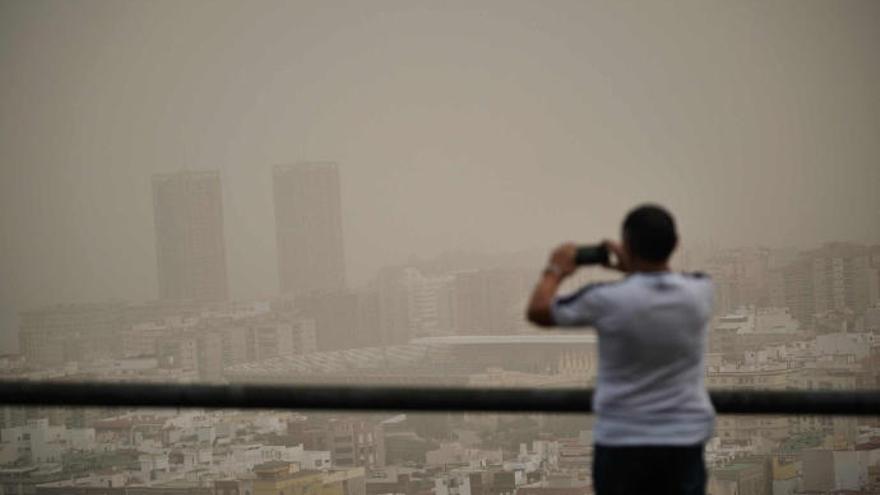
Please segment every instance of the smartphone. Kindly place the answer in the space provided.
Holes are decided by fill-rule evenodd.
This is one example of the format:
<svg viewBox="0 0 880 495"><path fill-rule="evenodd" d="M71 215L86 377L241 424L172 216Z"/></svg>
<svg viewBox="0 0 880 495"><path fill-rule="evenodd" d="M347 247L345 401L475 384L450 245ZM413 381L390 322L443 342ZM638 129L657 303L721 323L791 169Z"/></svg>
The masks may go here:
<svg viewBox="0 0 880 495"><path fill-rule="evenodd" d="M575 261L577 265L607 264L609 260L609 254L605 244L599 244L597 245L591 245L579 246L576 252Z"/></svg>

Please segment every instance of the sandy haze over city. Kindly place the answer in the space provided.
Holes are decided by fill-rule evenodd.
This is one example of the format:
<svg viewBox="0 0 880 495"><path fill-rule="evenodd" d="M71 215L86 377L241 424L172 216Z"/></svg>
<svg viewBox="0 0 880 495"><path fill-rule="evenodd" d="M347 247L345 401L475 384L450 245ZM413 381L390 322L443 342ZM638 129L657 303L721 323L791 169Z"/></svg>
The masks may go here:
<svg viewBox="0 0 880 495"><path fill-rule="evenodd" d="M587 241L615 235L625 210L647 199L665 204L678 216L684 244L814 246L831 240L880 241L880 2L675 2L675 8L652 2L229 2L3 1L0 6L0 350L16 351L17 311L45 304L111 299L148 300L157 296L151 175L190 169L221 171L229 286L233 298L271 297L278 289L271 167L304 160L330 160L339 163L348 284L363 284L381 267L451 251L500 252L542 250L564 239Z"/></svg>

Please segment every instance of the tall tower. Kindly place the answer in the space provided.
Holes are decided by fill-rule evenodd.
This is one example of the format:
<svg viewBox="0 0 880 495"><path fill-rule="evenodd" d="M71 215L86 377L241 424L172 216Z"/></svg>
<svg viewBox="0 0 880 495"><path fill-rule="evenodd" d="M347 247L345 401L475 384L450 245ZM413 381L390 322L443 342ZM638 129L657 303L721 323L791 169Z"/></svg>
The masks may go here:
<svg viewBox="0 0 880 495"><path fill-rule="evenodd" d="M279 165L274 168L273 183L280 287L281 293L297 296L319 291L331 291L343 289L345 285L345 266L343 247L339 172L337 164L330 162L306 162L293 165Z"/></svg>
<svg viewBox="0 0 880 495"><path fill-rule="evenodd" d="M152 182L160 299L191 300L225 300L228 296L228 287L222 209L222 193L219 173L215 171L197 172L184 171L179 173L154 175Z"/></svg>

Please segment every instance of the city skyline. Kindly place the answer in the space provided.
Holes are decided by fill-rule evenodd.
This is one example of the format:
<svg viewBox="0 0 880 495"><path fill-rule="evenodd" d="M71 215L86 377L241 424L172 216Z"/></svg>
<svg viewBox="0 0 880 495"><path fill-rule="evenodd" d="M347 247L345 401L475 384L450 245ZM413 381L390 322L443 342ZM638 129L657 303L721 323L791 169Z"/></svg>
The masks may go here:
<svg viewBox="0 0 880 495"><path fill-rule="evenodd" d="M222 183L220 173L214 170L183 170L178 172L153 175L151 179L157 252L157 265L160 283L158 299L218 301L226 300L230 292L226 275L225 251L226 241L223 231ZM341 226L337 220L342 216L338 164L332 161L300 162L294 164L274 165L272 169L272 189L275 206L276 239L278 243L278 289L262 297L279 296L295 297L322 292L338 292L346 290ZM746 249L767 250L767 246L743 246L725 248L709 245L680 247L673 257L673 268L704 269L713 265L712 255ZM518 252L487 253L449 252L441 253L434 263L444 258L474 255L485 260L495 258L507 260L480 267L488 272L499 269L539 267L544 253L533 249L529 256L522 250ZM388 276L405 267L433 262L429 259L409 256L407 260L380 268L357 287L395 279L401 275ZM834 241L798 250L775 249L787 255L842 244L844 252L858 250L857 243L848 248L846 241ZM840 307L840 294L832 301L829 288L829 302L809 301L810 307ZM530 282L520 274L515 277L524 278L507 288L524 294ZM187 272L189 256L202 264L192 273ZM863 269L849 267L848 271L870 276ZM385 327L391 329L406 323L386 322ZM288 265L287 291L284 282L284 263ZM200 281L192 277L198 273L211 275ZM170 277L166 288L162 285L163 272ZM692 266L694 253L703 265ZM536 260L534 265L522 263L527 257ZM55 301L47 304L62 304L75 301ZM163 255L163 248L175 256ZM787 270L791 272L796 263L792 262ZM121 299L117 297L103 300L109 302ZM297 263L302 273L295 274ZM309 280L311 276L317 276L317 282ZM796 276L787 272L786 279ZM474 267L473 262L462 265Z"/></svg>
<svg viewBox="0 0 880 495"><path fill-rule="evenodd" d="M184 170L176 172L152 175L153 205L157 252L156 257L160 283L158 299L225 300L235 291L226 278L226 266L225 259L226 241L223 231L222 195L225 188L219 171L206 169L198 170ZM332 225L333 218L344 213L339 209L334 209L332 204L339 204L340 197L339 184L340 177L337 161L298 161L293 164L275 165L271 169L273 178L272 189L275 205L276 241L278 245L278 273L279 287L263 293L261 297L306 295L310 292L341 291L346 288L344 257L336 273L322 273L320 283L301 292L283 290L282 260L286 257L280 247L284 236L287 244L293 246L290 241L296 237L301 241L305 239L296 228L306 231L310 228L306 224L295 225L303 219L279 213L306 206L310 202L296 197L297 190L293 183L299 178L305 178L305 184L312 185L310 174L330 182L318 188L307 188L309 195L326 190L330 198L320 198L320 194L312 197L312 206L321 207L315 214L314 210L307 215L328 220L329 226L324 232L324 242L337 243L336 254L324 260L329 262L331 257L337 260L343 247L341 225ZM200 217L203 224L201 229L213 247L206 252L214 252L208 265L217 265L207 271L215 271L216 286L199 296L193 291L202 289L195 287L184 288L185 269L168 270L180 283L176 289L169 288L163 297L160 245L175 237L186 236L186 224L193 217ZM502 264L483 267L489 270L510 265L510 259L517 259L519 269L525 259L534 259L539 267L545 253L540 249L534 248L496 253L459 251L440 252L436 259L452 256L474 256L485 259L494 257L507 258ZM744 249L768 249L766 245L743 245L727 248L722 248L709 241L695 246L682 246L673 257L673 267L685 265L690 269L702 268L688 265L695 253L702 253L704 260L710 252L734 251ZM357 284L356 288L382 280L383 270L408 266L415 260L419 263L431 263L431 259L411 255L404 260L380 268ZM165 234L166 241L162 241L162 221L175 218L176 235ZM26 310L48 305L87 302L91 300L63 300L34 305ZM824 246L852 242L848 240L833 240L808 249L815 249ZM201 200L191 196L199 188L198 182L203 182L205 186ZM114 296L97 300L108 302L137 299ZM205 257L198 254L205 249L194 249L191 254L205 262ZM795 252L796 248L786 246L777 250ZM236 300L260 299L260 297L240 297ZM195 295L183 297L185 289ZM199 210L208 215L190 214ZM313 252L320 253L322 249L314 247ZM297 236L291 237L290 232L295 232ZM519 288L528 286L528 281ZM211 222L215 226L207 228ZM327 205L327 211L321 211ZM175 184L180 187L170 187Z"/></svg>
<svg viewBox="0 0 880 495"><path fill-rule="evenodd" d="M879 45L873 3L745 6L691 3L684 7L564 4L553 10L526 1L477 6L388 4L336 7L270 2L242 11L235 3L193 4L177 9L151 2L44 7L26 2L4 2L0 9L3 72L14 75L0 81L0 162L0 238L4 239L0 268L0 326L5 344L17 325L17 311L55 301L97 300L119 296L140 301L157 293L150 176L186 168L219 170L222 180L229 283L234 299L271 295L278 287L271 172L272 164L326 159L342 163L343 215L347 276L354 286L365 282L380 268L414 256L431 257L451 251L545 250L566 238L586 242L615 235L625 210L647 199L665 204L679 218L684 246L712 241L718 245L806 246L834 240L880 241L877 99L880 71L871 47Z"/></svg>

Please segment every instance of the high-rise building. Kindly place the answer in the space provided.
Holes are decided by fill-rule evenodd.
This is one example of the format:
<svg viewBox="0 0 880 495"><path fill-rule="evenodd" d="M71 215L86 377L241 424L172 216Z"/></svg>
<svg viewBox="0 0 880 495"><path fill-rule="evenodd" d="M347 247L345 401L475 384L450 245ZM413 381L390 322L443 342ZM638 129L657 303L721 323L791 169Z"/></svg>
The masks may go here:
<svg viewBox="0 0 880 495"><path fill-rule="evenodd" d="M280 165L275 167L273 181L280 289L283 294L297 296L319 291L338 291L345 287L345 267L343 247L339 172L336 164L331 162L306 162L293 165Z"/></svg>
<svg viewBox="0 0 880 495"><path fill-rule="evenodd" d="M179 173L155 175L152 180L158 271L159 295L160 299L187 300L225 300L228 296L228 287L225 251L222 206L222 193L219 173L215 171L199 172L184 171Z"/></svg>

